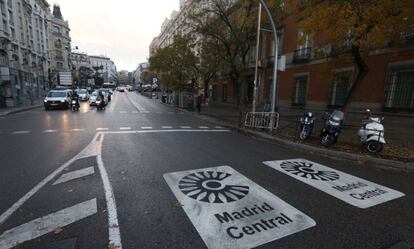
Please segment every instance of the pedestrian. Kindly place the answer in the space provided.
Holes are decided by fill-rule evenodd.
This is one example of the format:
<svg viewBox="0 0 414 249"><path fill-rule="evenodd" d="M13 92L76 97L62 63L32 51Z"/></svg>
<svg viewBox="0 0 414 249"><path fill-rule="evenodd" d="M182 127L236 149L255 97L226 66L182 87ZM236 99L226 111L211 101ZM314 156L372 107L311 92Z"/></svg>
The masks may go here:
<svg viewBox="0 0 414 249"><path fill-rule="evenodd" d="M196 105L198 113L202 112L201 111L201 95L198 95L196 98Z"/></svg>

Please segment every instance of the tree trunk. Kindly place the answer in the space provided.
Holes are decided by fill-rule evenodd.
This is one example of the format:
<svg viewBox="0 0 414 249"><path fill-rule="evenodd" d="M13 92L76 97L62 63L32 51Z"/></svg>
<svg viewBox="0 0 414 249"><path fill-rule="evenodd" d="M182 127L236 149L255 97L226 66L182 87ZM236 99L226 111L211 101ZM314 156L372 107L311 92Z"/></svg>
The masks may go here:
<svg viewBox="0 0 414 249"><path fill-rule="evenodd" d="M350 105L351 101L350 101L354 94L358 89L359 87L363 82L370 69L369 68L367 64L365 62L361 55L361 51L359 46L353 46L352 50L353 58L354 56L354 61L357 66L358 72L357 76L354 81L345 99L344 104L341 110L345 113L347 112Z"/></svg>

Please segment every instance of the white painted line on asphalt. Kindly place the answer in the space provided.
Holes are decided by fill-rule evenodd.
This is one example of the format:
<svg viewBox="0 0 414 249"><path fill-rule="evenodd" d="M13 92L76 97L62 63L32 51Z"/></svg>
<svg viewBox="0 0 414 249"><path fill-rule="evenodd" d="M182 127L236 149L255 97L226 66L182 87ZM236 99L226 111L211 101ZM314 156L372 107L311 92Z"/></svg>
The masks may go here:
<svg viewBox="0 0 414 249"><path fill-rule="evenodd" d="M316 225L315 221L311 218L241 174L229 166L218 167L193 170L164 174L164 178L185 212L209 249L234 248L252 248L302 231Z"/></svg>
<svg viewBox="0 0 414 249"><path fill-rule="evenodd" d="M143 106L134 99L131 97L130 99L129 94L130 93L125 94L127 95L127 97L135 107L136 108L141 112L145 112L147 111L144 106Z"/></svg>
<svg viewBox="0 0 414 249"><path fill-rule="evenodd" d="M23 134L27 134L31 132L27 130L23 131L16 131L12 132L12 134L16 135Z"/></svg>
<svg viewBox="0 0 414 249"><path fill-rule="evenodd" d="M148 126L144 127L141 127L141 129L145 130L149 130L154 129L152 127Z"/></svg>
<svg viewBox="0 0 414 249"><path fill-rule="evenodd" d="M337 198L354 206L361 208L367 208L404 196L404 194L398 191L389 188L340 171L305 159L290 159L288 160L268 161L263 163L272 168L287 175Z"/></svg>
<svg viewBox="0 0 414 249"><path fill-rule="evenodd" d="M110 129L108 128L96 128L96 131L107 131Z"/></svg>
<svg viewBox="0 0 414 249"><path fill-rule="evenodd" d="M213 128L218 129L222 129L224 128L220 126L216 126Z"/></svg>
<svg viewBox="0 0 414 249"><path fill-rule="evenodd" d="M87 168L71 172L66 173L61 176L57 181L52 184L53 185L55 185L73 180L94 174L94 167L89 167Z"/></svg>
<svg viewBox="0 0 414 249"><path fill-rule="evenodd" d="M160 128L165 129L172 129L174 127L170 126L163 126Z"/></svg>
<svg viewBox="0 0 414 249"><path fill-rule="evenodd" d="M75 161L79 159L97 155L98 151L96 147L97 142L94 140L101 134L97 133L94 137L90 144L86 147L74 157L61 166L50 174L38 184L22 197L8 209L0 216L0 226L28 200L49 182Z"/></svg>
<svg viewBox="0 0 414 249"><path fill-rule="evenodd" d="M178 129L180 130L174 129L170 130L164 129L166 130L142 130L122 131L113 131L101 132L104 134L131 134L150 133L224 133L231 132L231 130L225 130L227 129L219 130L210 130L190 129Z"/></svg>
<svg viewBox="0 0 414 249"><path fill-rule="evenodd" d="M102 143L104 139L104 133L102 139L100 140L98 153L97 158L98 169L99 169L104 188L106 203L107 203L108 221L109 244L113 244L113 248L122 249L121 237L119 224L118 220L117 209L113 189L106 170L102 158Z"/></svg>
<svg viewBox="0 0 414 249"><path fill-rule="evenodd" d="M85 131L85 129L71 129L72 132L81 132Z"/></svg>
<svg viewBox="0 0 414 249"><path fill-rule="evenodd" d="M56 133L60 131L56 129L55 129L53 130L44 130L43 133Z"/></svg>
<svg viewBox="0 0 414 249"><path fill-rule="evenodd" d="M181 129L191 129L191 127L189 126L180 126Z"/></svg>
<svg viewBox="0 0 414 249"><path fill-rule="evenodd" d="M121 127L118 129L123 130L130 130L133 128L129 127Z"/></svg>
<svg viewBox="0 0 414 249"><path fill-rule="evenodd" d="M21 225L4 232L0 237L0 248L11 248L20 244L26 241L29 241L44 235L53 231L59 227L63 227L85 218L97 213L97 203L96 199L90 200L45 216L31 221L27 223Z"/></svg>
<svg viewBox="0 0 414 249"><path fill-rule="evenodd" d="M200 126L197 128L204 129L209 129L209 127L207 126Z"/></svg>

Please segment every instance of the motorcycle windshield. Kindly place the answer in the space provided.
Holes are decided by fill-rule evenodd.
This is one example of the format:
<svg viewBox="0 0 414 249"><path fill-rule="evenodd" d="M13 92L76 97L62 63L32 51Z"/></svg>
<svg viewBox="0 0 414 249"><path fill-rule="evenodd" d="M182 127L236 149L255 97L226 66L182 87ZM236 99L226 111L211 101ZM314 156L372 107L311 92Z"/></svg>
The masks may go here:
<svg viewBox="0 0 414 249"><path fill-rule="evenodd" d="M330 119L335 122L341 122L344 118L344 113L341 111L335 110L337 111L335 111L331 114Z"/></svg>

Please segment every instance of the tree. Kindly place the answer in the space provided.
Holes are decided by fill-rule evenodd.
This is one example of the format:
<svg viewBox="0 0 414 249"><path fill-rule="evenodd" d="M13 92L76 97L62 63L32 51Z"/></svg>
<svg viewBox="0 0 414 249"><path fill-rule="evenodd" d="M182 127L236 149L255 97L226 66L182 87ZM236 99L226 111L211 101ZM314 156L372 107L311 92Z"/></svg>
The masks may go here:
<svg viewBox="0 0 414 249"><path fill-rule="evenodd" d="M326 44L330 44L336 53L350 56L357 69L357 74L351 87L345 99L345 103L342 109L345 113L354 94L363 83L370 69L365 60L365 56L371 51L380 48L391 45L400 45L404 43L404 32L414 32L414 0L340 0L309 0L304 4L298 6L296 1L291 1L290 6L299 10L298 15L300 19L299 27L304 33L316 35L321 35L326 38Z"/></svg>
<svg viewBox="0 0 414 249"><path fill-rule="evenodd" d="M194 43L192 38L190 37L175 36L172 44L167 47L158 49L154 55L149 59L150 67L150 71L156 73L162 86L168 90L169 88L182 89L188 81L196 78L200 61L193 51Z"/></svg>

